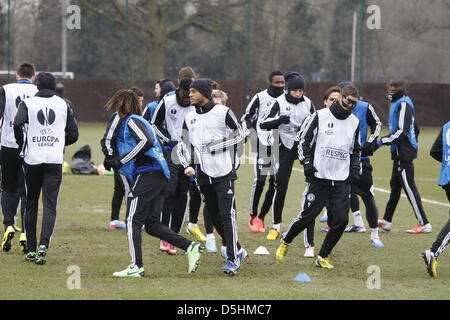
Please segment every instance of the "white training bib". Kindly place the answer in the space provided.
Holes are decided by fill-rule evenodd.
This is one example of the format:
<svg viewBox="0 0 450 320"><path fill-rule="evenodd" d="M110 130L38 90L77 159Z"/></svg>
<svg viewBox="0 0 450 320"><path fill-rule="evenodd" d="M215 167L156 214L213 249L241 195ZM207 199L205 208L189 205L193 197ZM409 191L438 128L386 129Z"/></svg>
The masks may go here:
<svg viewBox="0 0 450 320"><path fill-rule="evenodd" d="M311 100L305 96L303 101L296 105L288 102L285 95L282 95L275 100L279 103L280 111L279 116L285 115L290 117L290 122L287 124L281 124L279 127L279 132L280 138L284 146L290 149L293 147L295 138L299 131L304 120L311 115Z"/></svg>
<svg viewBox="0 0 450 320"><path fill-rule="evenodd" d="M166 115L165 113L166 128L171 137L172 140L181 141L181 135L184 121L187 114L195 109L195 106L183 107L178 104L178 103L175 95L168 96L166 95L163 100L164 100Z"/></svg>
<svg viewBox="0 0 450 320"><path fill-rule="evenodd" d="M230 131L226 124L226 118L229 108L222 105L215 105L215 107L210 111L204 114L198 114L195 110L188 113L185 120L189 131L189 136L190 142L194 147L200 162L201 169L204 173L213 178L217 178L225 176L233 170L234 157L228 148L225 152L219 152L212 154L208 152L207 147L211 142L217 141L228 138Z"/></svg>
<svg viewBox="0 0 450 320"><path fill-rule="evenodd" d="M30 165L47 164L62 164L64 160L63 161L65 142L65 129L67 121L67 111L68 105L63 99L55 95L51 98L35 97L26 99L25 102L28 108L28 125L25 133L26 137L23 153L25 162Z"/></svg>
<svg viewBox="0 0 450 320"><path fill-rule="evenodd" d="M13 125L14 121L17 111L20 102L30 97L34 97L38 91L37 87L35 85L28 83L11 83L13 84L8 84L2 87L4 88L6 101L4 114L3 119L3 128L2 128L0 141L1 145L10 148L18 148L15 137Z"/></svg>
<svg viewBox="0 0 450 320"><path fill-rule="evenodd" d="M259 99L259 109L258 111L256 129L258 138L262 145L267 146L272 144L271 137L272 139L272 130L264 130L260 128L260 124L264 121L266 116L270 111L272 105L276 99L268 94L267 90L258 93L257 96Z"/></svg>
<svg viewBox="0 0 450 320"><path fill-rule="evenodd" d="M350 170L350 157L353 151L353 147L355 142L355 133L359 124L358 118L352 114L346 120L340 120L335 117L327 107L318 111L318 127L316 144L314 156L314 167L319 171L315 173L316 178L337 181L344 181L348 178Z"/></svg>

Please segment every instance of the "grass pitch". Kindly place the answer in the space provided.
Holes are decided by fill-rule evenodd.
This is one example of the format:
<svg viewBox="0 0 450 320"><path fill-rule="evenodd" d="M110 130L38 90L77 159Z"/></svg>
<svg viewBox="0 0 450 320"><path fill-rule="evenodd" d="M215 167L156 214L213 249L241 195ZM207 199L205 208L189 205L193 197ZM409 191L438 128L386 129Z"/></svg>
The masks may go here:
<svg viewBox="0 0 450 320"><path fill-rule="evenodd" d="M417 223L406 197L401 199L394 218L393 229L390 233L379 231L386 248L375 249L370 246L370 232L363 234L344 234L331 256L334 271L314 268L314 260L303 257L304 250L302 236L298 237L290 248L285 264L276 264L274 255L279 241L268 242L263 234L253 234L247 229L249 197L253 176L253 165L244 163L240 168L236 186L240 242L248 249L249 257L243 264L237 276L229 278L220 271L225 262L219 254L204 254L198 273L187 275L187 258L180 249L177 256L169 256L159 252L159 241L143 232L143 249L146 277L141 279L114 279L111 273L124 269L129 263L129 257L126 234L123 230L108 230L113 182L113 177L64 175L58 206L58 219L46 266L39 266L26 262L19 249L17 233L10 253L0 253L0 270L3 278L0 284L0 299L159 299L178 300L217 299L222 300L247 299L448 299L450 295L450 252L445 252L440 258L439 279L431 279L426 272L420 253L431 246L441 228L448 219L449 207L424 202L424 207L433 227L433 233L428 235L409 235L404 231ZM440 165L427 154L438 132L437 130L421 130L419 158L415 161L416 181L422 198L448 204L443 190L436 185ZM282 232L286 231L287 226L298 213L302 195L305 186L302 172L293 171L283 216ZM79 143L66 149L66 159L70 164L70 158L77 148L89 143L93 151L93 161L98 165L102 160L99 141L104 131L102 126L81 126ZM389 190L389 181L392 165L388 148L384 147L372 159L376 187ZM372 274L367 271L372 265L379 266L381 289L369 289L367 283ZM81 272L80 289L69 290L73 283L69 266L77 266ZM376 191L376 197L379 210L382 216L389 194ZM316 254L325 236L319 230L324 225L316 221ZM307 273L313 282L303 283L292 281L299 272ZM252 253L259 246L266 246L271 254L267 256L256 256ZM266 224L270 227L271 215L267 215ZM126 210L123 205L121 216L122 221ZM199 223L203 230L203 217ZM300 169L298 161L295 166Z"/></svg>

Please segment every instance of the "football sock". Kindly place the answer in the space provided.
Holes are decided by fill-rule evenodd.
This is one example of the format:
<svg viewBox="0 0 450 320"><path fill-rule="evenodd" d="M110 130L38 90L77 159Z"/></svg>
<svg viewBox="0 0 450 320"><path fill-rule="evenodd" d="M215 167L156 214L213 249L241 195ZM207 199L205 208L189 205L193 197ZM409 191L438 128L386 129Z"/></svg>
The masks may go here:
<svg viewBox="0 0 450 320"><path fill-rule="evenodd" d="M188 229L192 229L196 227L197 225L198 224L194 224L189 222L188 225Z"/></svg>
<svg viewBox="0 0 450 320"><path fill-rule="evenodd" d="M359 210L354 212L353 211L354 223L355 225L360 227L364 226L364 223L360 212Z"/></svg>
<svg viewBox="0 0 450 320"><path fill-rule="evenodd" d="M379 239L378 229L380 228L372 228L370 229L371 231L371 239Z"/></svg>

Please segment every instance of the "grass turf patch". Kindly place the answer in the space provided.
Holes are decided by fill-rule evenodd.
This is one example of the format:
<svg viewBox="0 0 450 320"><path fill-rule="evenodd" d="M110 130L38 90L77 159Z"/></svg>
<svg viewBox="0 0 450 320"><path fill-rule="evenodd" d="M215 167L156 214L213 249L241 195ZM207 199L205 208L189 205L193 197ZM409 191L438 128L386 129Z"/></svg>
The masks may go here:
<svg viewBox="0 0 450 320"><path fill-rule="evenodd" d="M426 272L420 253L431 246L441 228L448 219L448 207L424 202L423 206L433 227L433 233L425 235L409 235L404 232L418 223L406 198L401 199L395 215L391 232L379 232L385 248L375 249L370 246L370 232L363 234L344 234L330 258L336 269L328 270L315 268L313 259L304 258L303 236L299 235L290 248L284 264L276 264L274 255L279 242L265 240L266 235L251 233L247 227L250 190L253 182L253 166L247 162L239 170L236 185L239 237L241 244L249 251L249 256L236 276L230 278L222 273L221 268L225 263L220 254L204 254L197 274L187 274L187 258L181 249L176 256L159 253L159 240L143 233L143 253L146 277L141 279L113 279L111 273L124 269L130 261L126 233L122 230L108 230L113 183L113 177L65 175L59 199L57 224L45 267L25 262L18 245L19 233L13 241L13 249L8 253L0 253L1 287L9 289L0 291L0 299L160 299L181 300L214 299L224 300L245 299L448 299L450 295L450 255L447 251L439 258L438 279L431 279ZM438 130L421 130L419 156L415 163L416 184L423 198L447 204L445 192L436 185L440 165L427 154L437 134ZM305 185L302 173L297 170L292 173L283 216L282 232L286 230L292 219L297 216ZM82 126L80 130L80 139L77 144L66 149L66 159L69 163L74 152L84 144L90 144L93 151L93 160L97 165L103 161L99 143L104 131L103 127ZM384 147L373 156L375 187L388 190L392 164L388 148ZM67 267L77 265L81 272L81 290L69 290L66 283L71 274L67 273ZM377 265L381 272L381 290L369 290L366 282L371 275L367 272L367 267ZM315 229L316 255L325 236L319 229L324 226L317 218ZM388 194L376 191L375 195L381 217L388 199ZM300 283L292 280L300 272L306 273L313 279L311 283ZM259 246L266 246L270 252L270 256L256 256L252 253ZM271 226L271 213L266 217L266 228ZM121 221L125 215L125 205L122 206ZM200 214L200 226L203 230L203 218ZM364 217L364 205L360 200L362 213ZM217 244L220 249L221 242L217 234ZM187 237L192 237L185 234L185 225L181 232ZM295 168L302 168L297 161Z"/></svg>

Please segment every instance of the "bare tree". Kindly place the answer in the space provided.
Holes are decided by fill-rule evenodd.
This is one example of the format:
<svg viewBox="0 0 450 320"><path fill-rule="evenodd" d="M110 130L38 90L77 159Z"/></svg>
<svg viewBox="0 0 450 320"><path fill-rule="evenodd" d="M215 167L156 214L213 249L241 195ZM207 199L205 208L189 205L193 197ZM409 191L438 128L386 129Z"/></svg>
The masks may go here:
<svg viewBox="0 0 450 320"><path fill-rule="evenodd" d="M139 41L145 46L146 52L147 73L151 79L161 79L165 74L165 63L166 47L170 36L183 29L192 26L207 32L215 32L216 28L211 18L216 14L229 8L243 5L247 2L245 0L235 1L218 1L198 0L194 1L174 0L157 0L135 1L130 0L129 19L129 28L130 34L134 39ZM79 0L83 6L105 18L124 27L126 26L126 9L124 1L114 0ZM170 14L177 11L182 11L183 15L179 21L171 21ZM102 4L106 5L104 9L98 6Z"/></svg>
<svg viewBox="0 0 450 320"><path fill-rule="evenodd" d="M36 50L33 49L36 42L37 28L35 28L38 21L39 9L40 1L30 0L22 0L21 2L12 2L12 14L14 23L13 30L13 37L14 41L13 46L14 57L16 62L25 61L30 61L35 62L37 58L36 55Z"/></svg>

